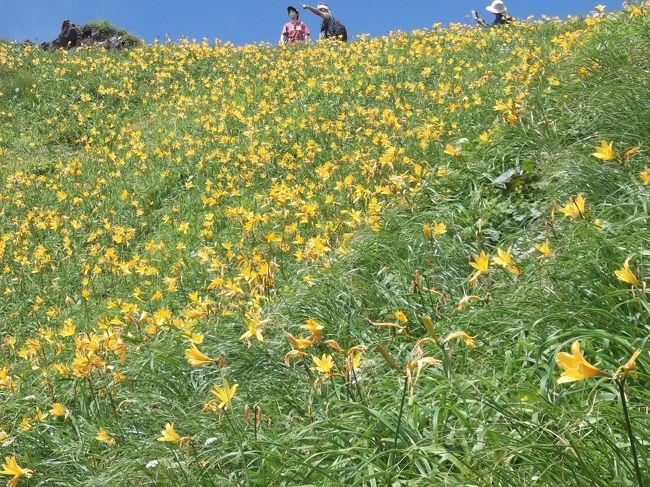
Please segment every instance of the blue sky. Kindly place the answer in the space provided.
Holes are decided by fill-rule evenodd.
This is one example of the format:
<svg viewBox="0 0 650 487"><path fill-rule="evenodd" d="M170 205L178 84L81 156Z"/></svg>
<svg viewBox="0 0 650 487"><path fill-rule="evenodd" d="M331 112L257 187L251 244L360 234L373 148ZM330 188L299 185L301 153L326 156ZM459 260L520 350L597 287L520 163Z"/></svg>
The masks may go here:
<svg viewBox="0 0 650 487"><path fill-rule="evenodd" d="M282 25L286 20L286 7L293 1L263 0L238 1L208 0L2 0L0 19L0 37L13 40L30 40L40 42L56 38L63 19L68 18L78 23L104 18L150 42L157 38L164 41L167 35L174 39L184 37L229 40L237 44L266 41L277 42ZM329 4L337 18L346 24L351 35L366 33L379 36L395 29L407 30L429 27L436 22L469 21L468 15L472 8L482 11L489 0L404 0L400 2L385 0L330 0ZM543 14L563 17L589 12L599 0L505 0L513 16L520 18ZM314 32L319 30L319 19L306 11L302 17ZM617 0L616 4L609 3L608 8L618 8L622 0ZM297 8L302 4L295 2Z"/></svg>

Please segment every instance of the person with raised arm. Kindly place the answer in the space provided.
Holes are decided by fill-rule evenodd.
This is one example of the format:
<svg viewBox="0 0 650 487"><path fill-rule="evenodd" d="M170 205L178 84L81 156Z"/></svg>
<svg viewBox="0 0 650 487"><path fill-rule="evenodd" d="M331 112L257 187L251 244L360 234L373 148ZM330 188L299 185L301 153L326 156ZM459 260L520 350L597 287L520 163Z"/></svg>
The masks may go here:
<svg viewBox="0 0 650 487"><path fill-rule="evenodd" d="M334 17L328 5L324 3L320 3L317 7L312 7L306 4L301 7L322 18L320 33L320 39L329 39L331 38L341 40L347 43L347 30L345 26Z"/></svg>
<svg viewBox="0 0 650 487"><path fill-rule="evenodd" d="M508 10L503 1L501 0L494 0L490 5L486 7L487 11L495 15L494 21L490 25L485 19L481 18L475 10L472 11L472 15L479 26L486 27L504 25L511 23L513 19L508 14Z"/></svg>

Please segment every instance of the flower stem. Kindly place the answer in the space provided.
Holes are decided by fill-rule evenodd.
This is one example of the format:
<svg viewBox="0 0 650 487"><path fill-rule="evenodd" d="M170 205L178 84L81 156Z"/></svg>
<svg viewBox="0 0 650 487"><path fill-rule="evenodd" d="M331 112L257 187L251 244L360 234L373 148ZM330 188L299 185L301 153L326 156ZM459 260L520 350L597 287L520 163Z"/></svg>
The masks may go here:
<svg viewBox="0 0 650 487"><path fill-rule="evenodd" d="M403 415L404 408L405 404L405 400L408 393L408 387L409 381L407 375L404 378L404 387L402 395L401 402L395 434L393 446L393 450L389 463L390 467L392 467L396 456L396 452ZM389 478L389 486L392 481L392 474Z"/></svg>
<svg viewBox="0 0 650 487"><path fill-rule="evenodd" d="M639 487L643 487L644 483L638 459L638 454L636 448L636 440L632 430L632 426L629 414L625 392L625 378L621 378L616 382L618 383L620 400L625 422L626 429L629 437L631 453L632 453L634 467Z"/></svg>

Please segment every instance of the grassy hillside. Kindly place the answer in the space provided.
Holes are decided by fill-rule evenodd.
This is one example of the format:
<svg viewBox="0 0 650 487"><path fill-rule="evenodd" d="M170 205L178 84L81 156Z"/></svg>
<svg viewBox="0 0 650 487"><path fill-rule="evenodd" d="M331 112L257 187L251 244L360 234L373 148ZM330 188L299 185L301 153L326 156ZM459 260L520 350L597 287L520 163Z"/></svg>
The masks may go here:
<svg viewBox="0 0 650 487"><path fill-rule="evenodd" d="M650 305L645 282L650 279L650 4L644 3L607 15L565 21L525 22L501 29L482 30L459 25L338 45L326 43L292 49L188 43L143 47L125 52L43 52L32 46L0 43L0 311L0 456L7 481L18 475L19 485L464 485L636 485L649 474L650 400L648 369ZM566 354L577 340L590 366ZM556 357L571 369L563 376L583 380L561 384ZM608 376L626 363L637 349L641 353L614 377ZM620 386L624 388L628 415L623 415Z"/></svg>

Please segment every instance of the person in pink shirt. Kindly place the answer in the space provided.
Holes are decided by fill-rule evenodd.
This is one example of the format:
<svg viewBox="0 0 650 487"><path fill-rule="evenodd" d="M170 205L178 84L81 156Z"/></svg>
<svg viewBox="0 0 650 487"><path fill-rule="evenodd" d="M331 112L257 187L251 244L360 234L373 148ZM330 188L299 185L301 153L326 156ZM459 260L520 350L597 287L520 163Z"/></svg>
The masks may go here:
<svg viewBox="0 0 650 487"><path fill-rule="evenodd" d="M297 9L289 5L288 10L290 20L291 21L284 25L280 42L282 44L289 44L309 42L310 38L310 31L305 23L299 20L299 13Z"/></svg>

